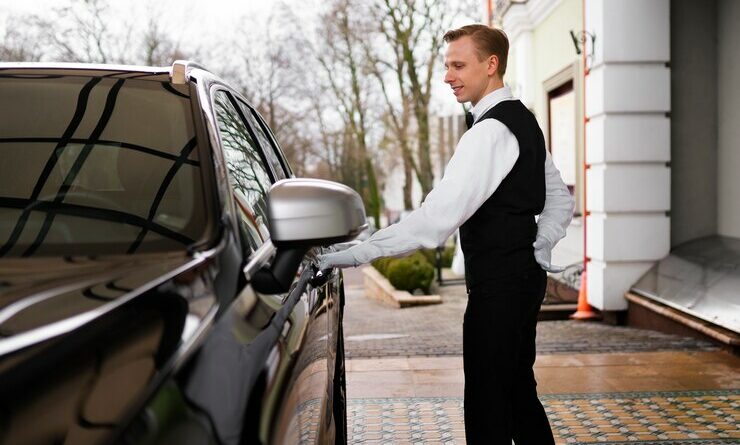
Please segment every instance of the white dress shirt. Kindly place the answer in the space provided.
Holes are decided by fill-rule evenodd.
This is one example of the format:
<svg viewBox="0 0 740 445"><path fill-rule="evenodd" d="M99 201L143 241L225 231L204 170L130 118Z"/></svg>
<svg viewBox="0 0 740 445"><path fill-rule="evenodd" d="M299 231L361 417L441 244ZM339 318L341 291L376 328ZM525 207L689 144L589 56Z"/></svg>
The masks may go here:
<svg viewBox="0 0 740 445"><path fill-rule="evenodd" d="M427 196L419 208L413 211L400 221L374 233L369 239L346 250L321 256L321 262L324 266L345 267L367 263L381 257L402 256L420 248L434 248L443 244L466 220L472 216L495 191L514 166L519 156L518 141L512 132L500 121L493 119L485 119L472 127L461 137L440 181ZM545 243L549 262L549 251L564 236L572 218L574 202L548 152L545 162L546 199L544 209L539 217L537 238ZM475 122L487 111L502 101L514 99L508 87L503 87L488 94L471 109Z"/></svg>

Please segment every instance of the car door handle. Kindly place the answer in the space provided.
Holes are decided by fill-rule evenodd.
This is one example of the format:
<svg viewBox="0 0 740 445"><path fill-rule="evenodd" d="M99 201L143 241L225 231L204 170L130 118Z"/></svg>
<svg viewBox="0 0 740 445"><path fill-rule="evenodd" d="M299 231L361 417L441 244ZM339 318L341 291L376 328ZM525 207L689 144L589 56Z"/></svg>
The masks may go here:
<svg viewBox="0 0 740 445"><path fill-rule="evenodd" d="M332 275L332 269L330 268L324 270L320 270L316 265L312 264L311 267L313 272L312 276L309 281L309 284L314 288L318 288L322 286L328 282Z"/></svg>

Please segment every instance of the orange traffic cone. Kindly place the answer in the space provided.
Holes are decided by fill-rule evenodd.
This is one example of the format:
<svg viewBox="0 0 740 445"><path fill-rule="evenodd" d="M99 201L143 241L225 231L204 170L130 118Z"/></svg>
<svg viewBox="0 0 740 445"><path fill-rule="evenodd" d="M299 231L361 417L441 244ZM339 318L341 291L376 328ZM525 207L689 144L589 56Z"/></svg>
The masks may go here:
<svg viewBox="0 0 740 445"><path fill-rule="evenodd" d="M588 320L598 318L598 316L592 309L587 300L587 287L586 272L585 269L581 276L581 280L578 298L577 312L570 315L570 319L583 320Z"/></svg>

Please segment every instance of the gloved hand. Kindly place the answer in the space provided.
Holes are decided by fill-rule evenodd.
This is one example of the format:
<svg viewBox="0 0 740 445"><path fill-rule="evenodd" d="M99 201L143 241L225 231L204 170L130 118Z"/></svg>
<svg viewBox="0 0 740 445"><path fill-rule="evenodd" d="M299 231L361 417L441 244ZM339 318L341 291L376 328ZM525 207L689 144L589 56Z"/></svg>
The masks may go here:
<svg viewBox="0 0 740 445"><path fill-rule="evenodd" d="M534 249L534 255L537 262L545 271L555 273L562 272L566 268L551 264L551 255L552 247L546 238L538 235L533 245Z"/></svg>
<svg viewBox="0 0 740 445"><path fill-rule="evenodd" d="M341 243L335 244L329 247L329 253L321 254L317 256L319 270L324 270L336 267L342 268L347 267L356 267L359 263L352 253L346 250L361 243L356 240L345 243Z"/></svg>

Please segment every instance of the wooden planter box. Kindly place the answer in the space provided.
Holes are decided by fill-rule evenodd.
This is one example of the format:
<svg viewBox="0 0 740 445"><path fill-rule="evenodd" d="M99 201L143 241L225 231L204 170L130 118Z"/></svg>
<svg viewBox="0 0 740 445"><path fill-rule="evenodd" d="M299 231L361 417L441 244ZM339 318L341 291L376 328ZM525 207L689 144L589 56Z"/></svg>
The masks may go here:
<svg viewBox="0 0 740 445"><path fill-rule="evenodd" d="M392 284L373 267L367 267L362 269L364 276L364 283L366 294L369 298L377 300L384 304L399 308L442 303L441 295L433 295L413 296L409 292L395 289Z"/></svg>

